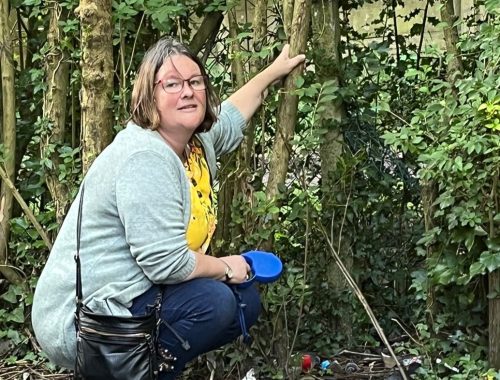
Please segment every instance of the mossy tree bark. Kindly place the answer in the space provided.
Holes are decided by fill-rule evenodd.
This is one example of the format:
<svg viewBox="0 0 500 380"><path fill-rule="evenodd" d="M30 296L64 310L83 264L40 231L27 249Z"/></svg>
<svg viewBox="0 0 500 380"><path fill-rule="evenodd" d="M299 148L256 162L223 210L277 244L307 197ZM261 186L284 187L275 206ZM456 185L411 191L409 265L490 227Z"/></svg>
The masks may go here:
<svg viewBox="0 0 500 380"><path fill-rule="evenodd" d="M82 76L81 107L81 125L83 168L85 174L93 161L104 148L111 142L113 134L113 106L112 102L113 90L113 52L112 37L113 33L112 16L112 0L81 0L77 12L81 20Z"/></svg>
<svg viewBox="0 0 500 380"><path fill-rule="evenodd" d="M65 144L66 126L67 95L69 91L69 67L68 58L62 47L62 32L59 28L59 23L64 20L63 11L58 2L51 2L50 7L50 20L47 43L49 48L46 57L45 71L47 80L47 89L44 95L43 114L48 126L46 133L43 137L41 144L42 155L49 158L52 163L52 167L48 172L46 177L47 185L56 208L56 218L59 225L62 223L71 200L70 189L66 181L59 179L59 167L61 160L58 153L58 149Z"/></svg>
<svg viewBox="0 0 500 380"><path fill-rule="evenodd" d="M285 32L286 37L289 39L291 36L291 28L293 19L294 5L294 0L283 0L283 7L282 5L283 13L283 24Z"/></svg>
<svg viewBox="0 0 500 380"><path fill-rule="evenodd" d="M0 59L2 94L2 142L4 149L3 164L7 175L11 182L15 184L15 163L16 141L16 118L14 76L14 62L12 46L12 41L10 33L9 12L10 12L8 0L0 0ZM21 283L21 277L14 269L9 266L8 253L8 244L10 232L10 220L12 216L13 202L13 195L6 183L2 181L0 192L0 273L11 283Z"/></svg>
<svg viewBox="0 0 500 380"><path fill-rule="evenodd" d="M293 137L296 123L298 100L298 96L293 93L296 87L295 83L297 79L301 74L303 65L299 65L286 77L283 90L281 94L278 108L277 119L276 134L270 161L270 171L266 191L266 195L268 199L274 199L278 196L280 187L284 185L286 176L288 169L291 147L290 143ZM310 20L311 0L299 0L294 3L293 19L291 27L290 44L290 49L289 54L292 56L305 52L308 35Z"/></svg>

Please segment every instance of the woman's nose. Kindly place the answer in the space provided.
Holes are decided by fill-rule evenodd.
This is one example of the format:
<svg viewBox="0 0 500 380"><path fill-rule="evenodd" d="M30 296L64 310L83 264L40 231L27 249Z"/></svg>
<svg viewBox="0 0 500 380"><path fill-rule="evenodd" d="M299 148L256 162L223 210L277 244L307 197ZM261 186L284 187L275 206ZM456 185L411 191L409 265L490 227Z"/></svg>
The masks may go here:
<svg viewBox="0 0 500 380"><path fill-rule="evenodd" d="M183 86L183 87L181 90L181 98L189 97L193 97L192 96L194 92L190 85L188 81L184 81Z"/></svg>

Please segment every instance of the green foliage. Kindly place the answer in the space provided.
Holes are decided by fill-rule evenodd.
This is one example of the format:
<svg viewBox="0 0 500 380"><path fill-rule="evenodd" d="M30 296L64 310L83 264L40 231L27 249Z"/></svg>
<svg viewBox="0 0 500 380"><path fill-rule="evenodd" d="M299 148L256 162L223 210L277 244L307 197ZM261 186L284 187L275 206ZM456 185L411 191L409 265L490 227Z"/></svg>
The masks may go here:
<svg viewBox="0 0 500 380"><path fill-rule="evenodd" d="M420 69L410 68L401 81L410 80L421 101L403 120L387 108L383 111L403 122L386 131L383 137L394 149L413 158L418 166L417 174L422 185L434 194L432 206L423 212L429 212L434 226L426 231L418 242L418 252L426 258L426 270L420 269L413 273L413 287L417 293L417 298L425 299L431 287L436 291L435 319L432 327L434 334L463 326L454 332L461 335L459 340L441 340L432 335L427 336L435 350L450 358L448 365L461 367L460 373L449 377L443 375L450 370L442 366L436 369L439 378L463 379L478 376L487 366L485 348L487 344L481 328L485 323L486 298L479 297L484 275L498 270L500 263L498 209L498 180L500 173L500 136L497 129L500 80L498 62L500 51L497 38L500 28L498 15L481 24L476 34L464 36L459 45L463 55L471 58L465 61L465 70L453 85L443 80L436 69L437 60L424 65ZM425 379L433 371L422 371Z"/></svg>
<svg viewBox="0 0 500 380"><path fill-rule="evenodd" d="M433 76L431 67L423 67L421 71L411 70L406 77L418 79L417 84L426 101L425 107L415 109L409 123L395 132L387 132L384 137L393 147L415 156L420 168L418 175L424 183L436 183L438 193L434 203L435 210L432 216L440 227L429 230L419 242L427 247L439 245L442 255L437 262L429 263L431 268L430 274L435 283L446 284L453 282L464 284L486 269L491 272L497 268L500 262L496 232L498 225L494 218L498 211L495 204L498 190L496 186L500 168L500 136L495 130L499 94L497 90L500 84L497 66L491 62L496 60L500 52L496 41L490 37L499 33L499 24L482 27L479 34L473 39L469 38L462 48L465 54L477 55L477 59L469 74L458 80L453 87L445 81Z"/></svg>
<svg viewBox="0 0 500 380"><path fill-rule="evenodd" d="M395 9L385 3L370 27L373 35L355 30L347 22L350 11L372 1L343 2L342 47L343 64L334 70L340 77L320 81L316 66L325 57L308 45L306 71L297 79L294 94L299 97L298 120L290 151L289 172L278 199L268 200L265 194L269 159L276 133L276 117L280 96L280 88L272 87L255 132L254 160L245 189L238 189L231 205L231 227L235 233L227 244L230 254L263 247L272 238L275 251L285 263L285 272L277 283L262 289L263 317L252 333L255 341L248 350L238 343L217 351L212 359L226 378L242 378L251 366L261 378L279 379L296 377L300 351L313 351L325 356L333 355L342 348L382 346L365 312L347 285L334 289L331 277L336 267L319 225L328 226L334 242L349 241L346 256L351 272L390 339L406 334L401 325L415 338L398 347L400 354L420 355L424 361L419 377L427 379L466 379L494 373L486 364L486 302L500 293L500 289L485 290L483 278L500 267L498 180L500 168L499 0L484 1L490 15L484 20L469 20L459 44L466 69L453 85L444 80L446 55L439 46L419 53L415 42L422 31L422 8L412 9L404 18L416 21L408 36L396 36L388 25ZM24 65L17 54L16 90L19 149L17 188L46 231L54 237L58 227L55 218L55 206L45 181L47 173L53 173L74 192L81 178L80 148L78 142L80 115L78 94L80 82L79 20L74 16L77 0L59 2L66 17L60 20L61 46L71 66L67 127L69 131L63 143L41 146L53 128L43 117L43 95L47 88L44 66L48 53L47 30L50 3L34 0L17 0L26 19L23 40L27 47ZM115 78L116 84L113 98L117 131L123 127L133 78L144 52L160 35L174 35L188 42L207 13L239 11L234 1L193 1L128 0L113 2ZM47 359L29 342L29 312L36 281L49 252L31 223L17 210L11 221L10 263L26 280L23 285L2 284L0 290L0 338L12 344L3 359L13 365L23 359L34 364ZM236 38L243 50L234 58L228 48L227 30L224 25L210 49L201 50L213 83L223 99L234 90L230 71L231 59L271 61L285 39L280 11L275 7L268 9L269 32L263 41L251 41L254 29L246 19ZM341 135L342 154L338 156L330 179L322 178L322 149L328 137L337 132ZM428 185L435 191L431 213L433 225L425 231L421 193ZM432 325L428 323L427 296L434 289L439 308ZM185 378L207 378L205 365L192 365ZM345 114L341 122L329 111L342 101ZM342 322L348 315L355 334L344 329ZM287 362L276 365L284 350ZM427 24L437 25L440 20L430 17ZM57 166L51 158L55 153L61 159ZM401 53L398 60L394 53L396 42ZM459 368L458 375L446 366Z"/></svg>

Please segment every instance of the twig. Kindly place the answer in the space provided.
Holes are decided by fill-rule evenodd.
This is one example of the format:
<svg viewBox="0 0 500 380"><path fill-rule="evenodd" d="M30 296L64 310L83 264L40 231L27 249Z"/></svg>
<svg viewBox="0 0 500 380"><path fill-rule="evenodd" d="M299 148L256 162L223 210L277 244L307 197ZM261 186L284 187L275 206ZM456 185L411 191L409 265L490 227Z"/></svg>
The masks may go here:
<svg viewBox="0 0 500 380"><path fill-rule="evenodd" d="M426 25L428 11L430 0L427 0L424 12L422 24L422 30L420 36L419 45L417 50L416 65L416 69L419 70L420 66L421 51L422 49L423 42Z"/></svg>
<svg viewBox="0 0 500 380"><path fill-rule="evenodd" d="M409 123L401 117L398 115L389 110L386 110L386 112L387 112L401 121L408 126L411 126L411 124Z"/></svg>
<svg viewBox="0 0 500 380"><path fill-rule="evenodd" d="M35 349L37 352L41 352L42 350L40 346L38 344L35 338L31 332L29 328L25 328L24 331L28 337L29 340L31 344Z"/></svg>
<svg viewBox="0 0 500 380"><path fill-rule="evenodd" d="M391 320L398 324L400 328L404 331L413 342L419 346L423 347L421 346L424 346L420 343L414 338L413 337L397 319L393 318L391 318Z"/></svg>
<svg viewBox="0 0 500 380"><path fill-rule="evenodd" d="M394 35L394 38L396 46L396 61L398 66L400 62L400 48L398 42L398 34L397 21L397 17L396 8L397 4L395 0L392 0L393 12Z"/></svg>
<svg viewBox="0 0 500 380"><path fill-rule="evenodd" d="M367 353L361 353L353 351L347 350L342 350L342 351L336 354L336 356L337 356L345 354L355 355L369 357L376 359L380 359L381 358L380 355L373 354Z"/></svg>
<svg viewBox="0 0 500 380"><path fill-rule="evenodd" d="M33 213L19 193L10 179L7 175L5 170L1 164L0 166L0 175L5 183L11 191L28 218L32 223L46 245L50 249L52 249L52 244L50 240L40 224L38 222L35 217Z"/></svg>
<svg viewBox="0 0 500 380"><path fill-rule="evenodd" d="M403 368L399 362L391 346L366 299L362 293L358 286L352 277L347 270L341 259L339 255L333 246L328 234L321 224L319 226L326 240L332 254L339 268L346 279L348 283L362 304L383 343L384 343L390 354L395 361L401 374L403 380L408 380Z"/></svg>
<svg viewBox="0 0 500 380"><path fill-rule="evenodd" d="M137 31L134 38L134 42L132 47L132 51L130 56L132 57L134 56L137 43L137 41L142 25L145 15L145 13L143 12ZM133 60L131 59L129 63L129 65L125 72L125 77L130 72Z"/></svg>

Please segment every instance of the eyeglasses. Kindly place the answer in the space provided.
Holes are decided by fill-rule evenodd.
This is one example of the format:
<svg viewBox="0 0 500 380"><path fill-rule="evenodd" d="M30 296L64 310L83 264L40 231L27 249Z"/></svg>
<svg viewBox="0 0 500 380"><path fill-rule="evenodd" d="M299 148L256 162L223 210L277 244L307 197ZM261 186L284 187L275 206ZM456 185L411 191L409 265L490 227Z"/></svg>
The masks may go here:
<svg viewBox="0 0 500 380"><path fill-rule="evenodd" d="M206 89L206 83L205 76L201 75L197 75L189 79L174 78L166 79L161 79L156 82L155 85L161 84L162 87L165 92L171 94L179 93L183 88L185 83L187 82L191 89L195 91L201 91Z"/></svg>

